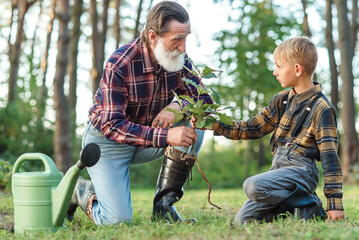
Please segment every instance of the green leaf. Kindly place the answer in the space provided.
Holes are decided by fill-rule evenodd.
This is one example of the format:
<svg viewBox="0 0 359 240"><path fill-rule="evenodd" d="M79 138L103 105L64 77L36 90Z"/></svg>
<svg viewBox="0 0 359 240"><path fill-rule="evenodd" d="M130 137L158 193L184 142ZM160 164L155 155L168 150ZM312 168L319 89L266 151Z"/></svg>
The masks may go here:
<svg viewBox="0 0 359 240"><path fill-rule="evenodd" d="M193 100L194 99L189 96L185 95L180 95L179 97L188 101L189 103L194 104L195 104L195 101Z"/></svg>
<svg viewBox="0 0 359 240"><path fill-rule="evenodd" d="M209 117L207 119L206 117L206 122L204 126L204 127L208 129L212 129L213 127L213 123L217 123L217 120L215 118Z"/></svg>
<svg viewBox="0 0 359 240"><path fill-rule="evenodd" d="M206 120L202 118L203 119L198 119L196 123L196 127L199 128L203 128L205 126L206 122Z"/></svg>
<svg viewBox="0 0 359 240"><path fill-rule="evenodd" d="M204 104L199 107L202 109L206 109L212 106L210 105L212 104Z"/></svg>
<svg viewBox="0 0 359 240"><path fill-rule="evenodd" d="M212 88L210 88L212 93L212 98L214 102L220 105L221 105L221 97L219 93Z"/></svg>
<svg viewBox="0 0 359 240"><path fill-rule="evenodd" d="M216 110L221 106L215 103L214 103L210 105L211 107L212 108Z"/></svg>
<svg viewBox="0 0 359 240"><path fill-rule="evenodd" d="M193 70L194 68L196 72L199 76L200 71L196 65L194 63L191 58L188 57L187 60L191 63Z"/></svg>
<svg viewBox="0 0 359 240"><path fill-rule="evenodd" d="M231 106L227 106L222 109L220 109L221 111L229 109L235 109L235 107Z"/></svg>
<svg viewBox="0 0 359 240"><path fill-rule="evenodd" d="M183 116L179 117L176 117L173 122L174 122L174 124L178 123L179 122L183 119Z"/></svg>
<svg viewBox="0 0 359 240"><path fill-rule="evenodd" d="M202 75L204 77L207 75L213 74L213 72L217 72L217 70L212 69L206 66L205 67L203 70Z"/></svg>
<svg viewBox="0 0 359 240"><path fill-rule="evenodd" d="M178 96L176 92L172 91L180 105L181 109L183 109L182 99Z"/></svg>
<svg viewBox="0 0 359 240"><path fill-rule="evenodd" d="M188 68L184 65L183 66L184 68L192 74L199 78L199 74L195 71L192 70Z"/></svg>
<svg viewBox="0 0 359 240"><path fill-rule="evenodd" d="M184 81L186 85L191 85L195 87L197 89L200 85L191 80L186 78L182 78L182 81Z"/></svg>
<svg viewBox="0 0 359 240"><path fill-rule="evenodd" d="M226 115L226 114L221 113L217 113L217 114L219 117L221 122L227 125L228 125L232 126L233 124L232 118L231 117Z"/></svg>
<svg viewBox="0 0 359 240"><path fill-rule="evenodd" d="M217 78L217 76L213 73L209 73L211 74L203 75L203 78L208 79L213 78Z"/></svg>
<svg viewBox="0 0 359 240"><path fill-rule="evenodd" d="M197 89L198 94L200 95L205 94L210 92L206 89L206 88L201 85L199 85L199 87Z"/></svg>
<svg viewBox="0 0 359 240"><path fill-rule="evenodd" d="M200 116L204 115L205 111L203 109L194 108L190 109L190 112L195 114L192 115L196 114Z"/></svg>
<svg viewBox="0 0 359 240"><path fill-rule="evenodd" d="M213 69L212 69L206 66L205 67L202 73L202 77L207 79L212 78L217 78L216 74L213 73L218 71Z"/></svg>

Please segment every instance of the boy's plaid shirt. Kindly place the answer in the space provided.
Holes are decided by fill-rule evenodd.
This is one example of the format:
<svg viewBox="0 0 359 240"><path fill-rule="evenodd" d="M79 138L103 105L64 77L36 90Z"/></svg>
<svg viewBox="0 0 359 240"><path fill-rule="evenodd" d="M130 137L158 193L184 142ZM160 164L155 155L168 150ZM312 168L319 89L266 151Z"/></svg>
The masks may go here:
<svg viewBox="0 0 359 240"><path fill-rule="evenodd" d="M247 121L234 121L234 126L230 126L220 123L218 129L215 134L224 136L231 139L258 139L269 133L273 132L270 143L273 156L278 146L285 146L288 141L290 146L298 154L309 158L316 159L321 162L323 168L324 184L324 193L328 201L326 210L343 210L342 199L343 194L342 189L343 176L340 161L337 153L338 145L336 114L335 109L326 97L320 97L314 105L310 113L304 122L297 136L291 141L291 134L299 118L316 94L321 91L321 85L314 82L315 86L311 89L296 96L292 88L289 92L287 108L281 119L279 119L279 114L284 96L288 94L288 90L283 91L274 96L267 107L253 118Z"/></svg>
<svg viewBox="0 0 359 240"><path fill-rule="evenodd" d="M166 147L166 140L168 128L150 128L151 124L156 115L173 101L174 95L173 91L180 95L184 95L193 96L195 101L197 101L197 90L192 85L188 86L182 81L182 78L188 78L198 84L200 80L185 69L175 72L168 72L161 70L156 70L151 62L148 48L138 38L116 50L105 64L104 72L98 89L94 98L95 103L89 112L90 121L95 128L102 132L105 137L119 143L130 145L137 147L145 147L162 148ZM208 94L202 94L199 99L209 104L214 103ZM192 69L190 62L186 59L185 64L188 69ZM183 100L183 105L189 104L187 101Z"/></svg>

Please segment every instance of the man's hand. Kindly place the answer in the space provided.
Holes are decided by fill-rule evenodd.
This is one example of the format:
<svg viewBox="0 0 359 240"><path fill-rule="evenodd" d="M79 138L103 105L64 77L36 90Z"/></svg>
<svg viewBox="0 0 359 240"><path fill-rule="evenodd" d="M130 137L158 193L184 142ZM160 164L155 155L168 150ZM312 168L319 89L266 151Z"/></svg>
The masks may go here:
<svg viewBox="0 0 359 240"><path fill-rule="evenodd" d="M176 102L174 102L170 104L157 115L153 121L151 127L159 127L164 128L173 127L174 123L173 122L175 118L175 114L173 112L167 111L166 112L166 108L171 108L176 110L180 110L180 105Z"/></svg>
<svg viewBox="0 0 359 240"><path fill-rule="evenodd" d="M344 211L340 210L330 210L326 213L328 214L328 219L334 220L345 219Z"/></svg>
<svg viewBox="0 0 359 240"><path fill-rule="evenodd" d="M197 141L197 134L193 128L182 126L180 127L170 128L167 134L166 142L168 145L177 146L183 146L187 148Z"/></svg>

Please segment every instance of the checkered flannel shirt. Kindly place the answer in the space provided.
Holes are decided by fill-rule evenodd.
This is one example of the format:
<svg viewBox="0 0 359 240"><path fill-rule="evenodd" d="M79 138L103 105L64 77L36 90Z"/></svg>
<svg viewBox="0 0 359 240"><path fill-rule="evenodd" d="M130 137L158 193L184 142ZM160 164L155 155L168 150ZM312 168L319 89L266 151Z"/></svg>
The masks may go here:
<svg viewBox="0 0 359 240"><path fill-rule="evenodd" d="M291 134L299 118L316 94L322 90L320 84L315 83L314 87L309 90L297 95L295 94L293 89L283 91L274 96L267 107L253 118L246 121L233 121L235 126L230 126L220 123L215 135L222 135L230 139L258 139L269 133L273 132L270 143L273 156L278 146L284 146L288 143L291 148L298 154L312 159L316 159L321 162L323 168L324 184L324 193L327 199L327 205L326 210L343 210L342 199L343 194L342 189L343 176L340 161L337 153L338 145L336 114L335 109L324 95L318 99L302 126L297 137L291 138ZM279 120L279 114L284 97L289 91L288 103L283 116Z"/></svg>
<svg viewBox="0 0 359 240"><path fill-rule="evenodd" d="M162 148L166 147L166 137L168 132L168 128L152 128L151 124L156 115L173 101L174 97L173 91L180 95L187 95L192 97L197 102L197 91L195 87L184 84L181 78L187 78L198 84L200 80L185 69L175 72L167 72L162 69L155 69L151 61L148 49L144 43L138 38L116 50L110 57L105 65L104 72L98 89L94 98L95 103L89 111L89 117L90 121L95 128L102 132L106 138L120 143L138 147L145 147ZM199 99L209 104L214 103L208 94L202 94ZM189 69L193 69L190 63L187 59L184 64ZM183 106L189 104L187 101L183 100Z"/></svg>

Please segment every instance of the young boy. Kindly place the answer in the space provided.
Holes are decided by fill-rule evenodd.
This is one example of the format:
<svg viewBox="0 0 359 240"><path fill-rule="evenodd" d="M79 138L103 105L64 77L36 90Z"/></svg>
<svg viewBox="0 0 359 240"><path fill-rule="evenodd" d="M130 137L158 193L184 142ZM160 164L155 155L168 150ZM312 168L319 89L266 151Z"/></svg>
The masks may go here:
<svg viewBox="0 0 359 240"><path fill-rule="evenodd" d="M324 193L327 199L327 218L335 220L344 218L344 210L342 204L342 171L337 152L336 112L334 108L321 91L321 84L312 81L312 75L316 67L318 57L315 45L307 37L295 37L281 43L274 51L275 69L273 73L283 88L291 87L291 89L282 91L274 96L267 107L253 118L246 121L235 121L232 127L219 122L213 125L214 133L234 140L241 139L258 139L269 133L273 132L270 142L273 158L272 165L268 172L262 173L248 178L243 185L244 191L248 198L236 216L235 221L243 224L254 220L270 222L280 214L288 211L293 213L297 217L301 219L325 218L326 216L321 201L315 193L318 183L318 170L315 160L321 161L324 178ZM194 126L194 118L191 125Z"/></svg>

